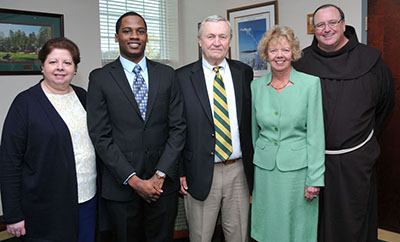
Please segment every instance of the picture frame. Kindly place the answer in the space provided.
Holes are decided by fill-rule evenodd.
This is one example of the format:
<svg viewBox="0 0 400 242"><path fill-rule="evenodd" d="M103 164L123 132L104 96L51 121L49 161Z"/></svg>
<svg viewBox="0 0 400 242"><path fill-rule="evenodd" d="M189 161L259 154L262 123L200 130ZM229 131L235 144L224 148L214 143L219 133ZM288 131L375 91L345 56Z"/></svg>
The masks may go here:
<svg viewBox="0 0 400 242"><path fill-rule="evenodd" d="M202 57L202 49L199 43L198 44L198 58L201 59ZM200 29L201 22L200 21L197 25L197 31L201 30Z"/></svg>
<svg viewBox="0 0 400 242"><path fill-rule="evenodd" d="M269 64L265 61L261 60L257 50L258 44L265 32L278 23L278 1L272 1L268 2L231 9L227 9L227 19L231 22L233 33L231 46L229 54L230 58L235 59L247 64L253 68L254 74L255 77L259 77L267 74L270 70Z"/></svg>
<svg viewBox="0 0 400 242"><path fill-rule="evenodd" d="M57 37L64 37L64 20L62 14L45 13L7 9L0 8L0 75L41 75L40 62L38 59L38 53L40 49L47 40Z"/></svg>
<svg viewBox="0 0 400 242"><path fill-rule="evenodd" d="M307 14L307 34L314 34L315 32L315 31L313 23L313 14Z"/></svg>

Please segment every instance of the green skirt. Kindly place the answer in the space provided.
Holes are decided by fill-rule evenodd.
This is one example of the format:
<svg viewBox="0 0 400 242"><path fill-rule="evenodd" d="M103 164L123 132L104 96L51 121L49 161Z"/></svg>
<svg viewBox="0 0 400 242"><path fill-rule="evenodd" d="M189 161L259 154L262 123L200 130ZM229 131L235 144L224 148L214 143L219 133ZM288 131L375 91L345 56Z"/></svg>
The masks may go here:
<svg viewBox="0 0 400 242"><path fill-rule="evenodd" d="M309 203L304 196L305 188L305 183L307 172L307 168L294 171L283 172L276 167L271 171L255 166L253 197L252 198L251 229L251 237L260 242L317 242L318 212L318 198L314 199Z"/></svg>

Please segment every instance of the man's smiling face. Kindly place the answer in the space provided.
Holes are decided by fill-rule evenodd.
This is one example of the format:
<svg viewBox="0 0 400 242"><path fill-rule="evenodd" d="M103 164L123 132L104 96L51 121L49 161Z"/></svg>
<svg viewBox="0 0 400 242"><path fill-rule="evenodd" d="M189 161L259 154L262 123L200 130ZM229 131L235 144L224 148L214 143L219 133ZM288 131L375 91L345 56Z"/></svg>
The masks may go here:
<svg viewBox="0 0 400 242"><path fill-rule="evenodd" d="M119 44L120 52L121 56L136 63L137 63L143 58L147 41L148 43L148 37L146 27L143 19L138 16L131 15L123 18L121 22L121 25L118 31L118 34L115 35L115 41Z"/></svg>

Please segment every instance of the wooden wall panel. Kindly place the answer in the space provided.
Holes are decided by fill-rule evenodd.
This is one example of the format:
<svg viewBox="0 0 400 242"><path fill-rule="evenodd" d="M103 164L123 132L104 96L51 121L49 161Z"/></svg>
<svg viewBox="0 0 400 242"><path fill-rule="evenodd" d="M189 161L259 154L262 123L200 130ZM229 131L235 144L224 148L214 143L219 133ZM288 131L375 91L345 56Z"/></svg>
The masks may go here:
<svg viewBox="0 0 400 242"><path fill-rule="evenodd" d="M379 227L395 232L400 233L400 59L400 0L368 0L368 45L376 48L382 51L382 56L385 62L388 64L392 71L395 83L396 95L396 104L383 133L379 138L381 149L381 155L377 165L378 206Z"/></svg>

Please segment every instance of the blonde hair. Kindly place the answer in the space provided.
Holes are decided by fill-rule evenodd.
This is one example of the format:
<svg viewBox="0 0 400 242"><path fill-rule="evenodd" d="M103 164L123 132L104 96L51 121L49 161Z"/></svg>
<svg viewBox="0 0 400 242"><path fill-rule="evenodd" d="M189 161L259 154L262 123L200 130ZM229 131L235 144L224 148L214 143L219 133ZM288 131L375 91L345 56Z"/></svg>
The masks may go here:
<svg viewBox="0 0 400 242"><path fill-rule="evenodd" d="M301 58L302 54L302 52L300 48L300 43L297 38L294 34L293 30L286 26L280 27L282 26L276 25L274 27L269 30L265 33L260 41L258 46L258 50L260 57L263 61L268 61L268 45L273 41L281 41L282 39L286 39L291 47L292 53L292 60L295 61Z"/></svg>

